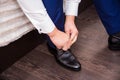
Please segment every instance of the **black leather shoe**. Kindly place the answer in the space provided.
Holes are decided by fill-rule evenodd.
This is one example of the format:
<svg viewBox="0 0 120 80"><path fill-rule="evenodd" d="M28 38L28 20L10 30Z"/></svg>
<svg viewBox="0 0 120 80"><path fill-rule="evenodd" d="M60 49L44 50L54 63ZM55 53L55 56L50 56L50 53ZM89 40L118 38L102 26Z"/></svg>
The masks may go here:
<svg viewBox="0 0 120 80"><path fill-rule="evenodd" d="M60 49L55 49L51 48L48 44L48 48L50 52L54 55L57 62L57 63L66 68L74 71L80 71L81 69L81 64L79 62L71 52L70 50L64 51L62 49L58 50Z"/></svg>
<svg viewBox="0 0 120 80"><path fill-rule="evenodd" d="M108 41L108 46L110 50L120 50L120 33L116 33L118 34L111 35L109 36Z"/></svg>

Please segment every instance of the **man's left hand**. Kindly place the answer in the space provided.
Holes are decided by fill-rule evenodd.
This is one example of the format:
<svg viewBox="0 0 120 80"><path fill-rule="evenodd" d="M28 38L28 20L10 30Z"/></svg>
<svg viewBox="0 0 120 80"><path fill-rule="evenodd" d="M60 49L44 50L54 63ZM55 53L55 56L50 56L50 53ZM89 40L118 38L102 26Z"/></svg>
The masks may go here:
<svg viewBox="0 0 120 80"><path fill-rule="evenodd" d="M66 32L69 36L71 42L71 46L74 42L76 42L78 35L78 31L75 24L74 19L76 17L72 16L66 16L65 27L65 34Z"/></svg>

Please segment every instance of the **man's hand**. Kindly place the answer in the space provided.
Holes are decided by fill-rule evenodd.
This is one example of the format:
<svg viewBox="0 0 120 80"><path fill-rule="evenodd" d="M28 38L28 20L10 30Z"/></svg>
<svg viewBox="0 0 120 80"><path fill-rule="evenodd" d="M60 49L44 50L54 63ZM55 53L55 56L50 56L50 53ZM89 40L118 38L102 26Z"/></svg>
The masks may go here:
<svg viewBox="0 0 120 80"><path fill-rule="evenodd" d="M74 22L75 17L73 16L66 16L65 27L65 31L70 37L71 45L75 42L76 42L78 35L78 31Z"/></svg>
<svg viewBox="0 0 120 80"><path fill-rule="evenodd" d="M58 49L61 49L66 50L70 48L70 43L71 45L69 38L69 36L65 33L61 31L56 28L50 33L48 33L48 37L49 36L51 40Z"/></svg>

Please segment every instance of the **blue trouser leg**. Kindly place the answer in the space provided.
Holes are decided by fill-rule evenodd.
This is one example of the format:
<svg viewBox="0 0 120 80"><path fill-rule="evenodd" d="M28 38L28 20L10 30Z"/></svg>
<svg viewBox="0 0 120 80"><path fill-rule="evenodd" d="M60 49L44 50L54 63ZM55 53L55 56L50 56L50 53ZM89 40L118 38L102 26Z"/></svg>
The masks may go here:
<svg viewBox="0 0 120 80"><path fill-rule="evenodd" d="M107 31L109 35L111 35L115 33L120 32L120 0L93 0L97 11L104 26L105 26L106 30Z"/></svg>
<svg viewBox="0 0 120 80"><path fill-rule="evenodd" d="M43 0L43 3L51 19L59 30L64 31L64 24L65 16L63 12L63 0ZM53 44L48 36L47 37L48 43L51 47L55 48L54 44Z"/></svg>

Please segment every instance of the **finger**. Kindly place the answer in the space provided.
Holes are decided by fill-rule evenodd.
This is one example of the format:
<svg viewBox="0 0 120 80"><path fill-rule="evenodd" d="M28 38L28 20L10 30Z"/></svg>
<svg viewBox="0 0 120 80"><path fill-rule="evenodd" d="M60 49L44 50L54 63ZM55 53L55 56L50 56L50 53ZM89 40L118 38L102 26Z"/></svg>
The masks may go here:
<svg viewBox="0 0 120 80"><path fill-rule="evenodd" d="M65 51L69 50L68 49L65 45L62 49Z"/></svg>
<svg viewBox="0 0 120 80"><path fill-rule="evenodd" d="M71 32L70 40L73 41L76 35L74 32L72 34Z"/></svg>
<svg viewBox="0 0 120 80"><path fill-rule="evenodd" d="M60 46L55 46L59 49L62 49L62 47Z"/></svg>
<svg viewBox="0 0 120 80"><path fill-rule="evenodd" d="M65 44L62 49L65 51L68 50L68 46L69 45Z"/></svg>
<svg viewBox="0 0 120 80"><path fill-rule="evenodd" d="M72 35L71 36L70 41L71 39L71 45L77 41L78 34L77 33Z"/></svg>
<svg viewBox="0 0 120 80"><path fill-rule="evenodd" d="M63 47L62 49L66 51L67 50L71 47L71 41L69 40Z"/></svg>
<svg viewBox="0 0 120 80"><path fill-rule="evenodd" d="M74 39L73 39L71 43L73 44L74 43L77 41L77 37L76 35Z"/></svg>

